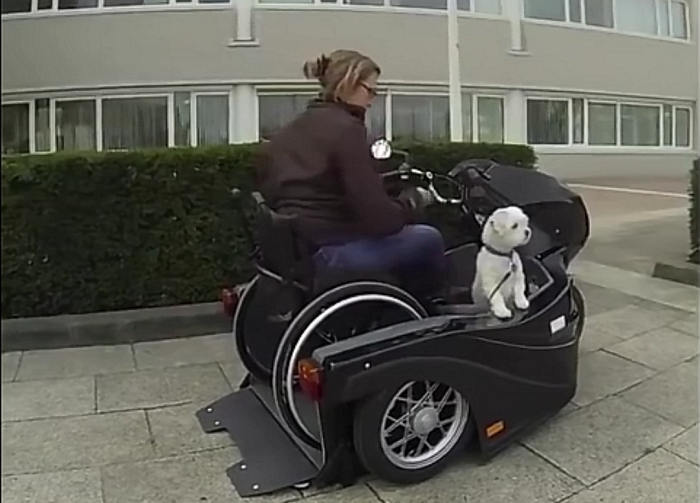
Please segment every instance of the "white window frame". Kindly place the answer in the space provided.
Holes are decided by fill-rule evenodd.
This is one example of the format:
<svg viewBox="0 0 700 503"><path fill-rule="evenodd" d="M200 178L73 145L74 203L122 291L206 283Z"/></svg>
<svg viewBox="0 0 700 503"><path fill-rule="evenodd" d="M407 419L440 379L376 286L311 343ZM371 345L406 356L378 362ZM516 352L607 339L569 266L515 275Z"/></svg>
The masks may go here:
<svg viewBox="0 0 700 503"><path fill-rule="evenodd" d="M694 115L694 108L690 106L678 105L672 105L672 146L666 148L671 148L687 150L693 150L694 146L694 140L699 141L694 136L694 127L696 123ZM689 135L690 141L688 146L677 146L677 111L682 109L689 112Z"/></svg>
<svg viewBox="0 0 700 503"><path fill-rule="evenodd" d="M233 139L234 132L232 127L233 119L233 94L232 90L223 90L221 91L211 90L205 91L190 91L190 143L191 147L198 147L198 124L197 97L209 96L227 97L228 117L228 121L227 125L228 129L227 133L228 143L232 145L234 138ZM173 102L172 108L169 102L168 113L169 120L172 115L172 121L173 127L175 122L174 112L174 91L170 95ZM173 141L168 146L174 146L174 141L175 137L173 128L172 137ZM171 135L170 128L168 132L169 138Z"/></svg>
<svg viewBox="0 0 700 503"><path fill-rule="evenodd" d="M35 102L37 98L31 98L33 99L11 100L6 101L2 100L1 106L18 105L28 104L28 126L29 152L25 154L21 154L19 155L36 154L36 123L35 119L36 109L36 104Z"/></svg>
<svg viewBox="0 0 700 503"><path fill-rule="evenodd" d="M532 145L537 148L542 147L554 149L563 149L575 146L584 146L581 144L573 144L573 99L580 98L576 96L565 97L540 94L530 94L525 97L525 101L524 114L523 118L525 127L525 142L527 142L528 134L528 118L527 113L529 101L550 101L567 102L568 127L567 142L566 144L546 144ZM586 107L584 98L584 112Z"/></svg>
<svg viewBox="0 0 700 503"><path fill-rule="evenodd" d="M168 10L219 10L230 9L237 0L229 0L219 3L203 3L199 0L191 0L185 3L180 3L175 0L170 0L166 3L161 4L143 5L107 6L104 5L104 0L97 0L97 5L94 7L88 7L69 9L58 9L59 0L52 0L52 5L50 9L38 10L38 0L32 0L31 4L31 8L29 12L25 12L2 14L2 18L13 19L28 17L67 16L107 13L124 12L148 12Z"/></svg>
<svg viewBox="0 0 700 503"><path fill-rule="evenodd" d="M52 135L52 147L51 151L46 153L54 153L58 152L57 148L56 135L57 131L56 126L56 106L57 102L95 101L95 151L102 151L101 109L101 103L99 103L99 96L93 95L73 95L75 96L57 97L50 97L50 104L51 127Z"/></svg>
<svg viewBox="0 0 700 503"><path fill-rule="evenodd" d="M256 9L285 10L307 10L332 9L358 11L371 11L408 12L419 14L430 15L445 16L448 9L436 9L391 5L391 0L384 0L382 5L355 5L343 3L343 0L335 0L332 2L322 2L322 0L314 0L308 3L281 3L267 2L259 0L254 0ZM511 0L500 0L500 14L493 14L474 11L474 0L472 0L469 10L458 10L458 16L491 18L499 19L503 19L507 17L507 7L505 3Z"/></svg>
<svg viewBox="0 0 700 503"><path fill-rule="evenodd" d="M584 118L585 122L584 135L584 143L580 145L597 149L615 149L619 147L621 143L621 119L619 102L614 100L602 98L584 98ZM611 105L615 106L615 145L590 145L589 135L590 121L589 108L590 104L599 105Z"/></svg>
<svg viewBox="0 0 700 503"><path fill-rule="evenodd" d="M387 141L393 141L393 96L431 97L441 97L449 99L449 92L446 90L425 89L417 88L410 90L404 87L399 87L395 88L389 88L386 93L386 110L385 108L386 119Z"/></svg>
<svg viewBox="0 0 700 503"><path fill-rule="evenodd" d="M110 151L114 152L125 151L125 149L105 150L103 141L104 137L103 120L103 104L104 100L130 99L149 98L166 98L167 108L166 122L167 134L167 143L166 147L171 147L175 144L170 142L171 139L174 140L174 134L170 134L170 125L174 123L174 107L170 106L174 99L174 93L171 91L167 92L159 92L120 94L106 94L98 96L98 101L96 109L96 124L99 133L96 146L98 151Z"/></svg>
<svg viewBox="0 0 700 503"><path fill-rule="evenodd" d="M502 103L502 108L503 112L502 116L503 142L506 143L506 133L508 125L508 122L506 106L506 98L504 94L488 93L481 93L470 91L467 89L462 91L471 95L472 117L471 116L472 136L472 142L477 143L481 142L478 119L479 115L478 106L478 98L482 98L499 99Z"/></svg>

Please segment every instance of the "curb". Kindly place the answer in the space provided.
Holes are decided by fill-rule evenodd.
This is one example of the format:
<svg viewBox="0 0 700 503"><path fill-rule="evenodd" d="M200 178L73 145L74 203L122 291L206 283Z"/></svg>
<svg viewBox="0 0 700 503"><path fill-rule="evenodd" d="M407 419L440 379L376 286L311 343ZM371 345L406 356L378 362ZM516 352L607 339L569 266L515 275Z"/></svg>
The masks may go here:
<svg viewBox="0 0 700 503"><path fill-rule="evenodd" d="M166 307L48 317L22 318L2 320L2 352L122 344L180 338L227 332L231 330L231 320L223 311L220 302Z"/></svg>
<svg viewBox="0 0 700 503"><path fill-rule="evenodd" d="M697 264L686 263L678 265L658 262L654 266L652 277L663 279L674 282L696 287L700 286L700 270Z"/></svg>

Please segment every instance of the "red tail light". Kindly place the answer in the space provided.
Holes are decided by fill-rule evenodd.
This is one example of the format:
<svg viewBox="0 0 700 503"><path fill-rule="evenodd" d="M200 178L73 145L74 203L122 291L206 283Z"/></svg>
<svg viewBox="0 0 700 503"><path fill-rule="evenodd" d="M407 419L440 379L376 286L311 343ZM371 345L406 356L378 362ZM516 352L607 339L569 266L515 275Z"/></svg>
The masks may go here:
<svg viewBox="0 0 700 503"><path fill-rule="evenodd" d="M224 313L233 318L239 301L239 288L235 288L229 289L227 288L222 290L221 297Z"/></svg>
<svg viewBox="0 0 700 503"><path fill-rule="evenodd" d="M297 367L300 387L305 394L314 401L320 401L322 395L321 372L321 368L315 360L310 358L308 359L299 360Z"/></svg>

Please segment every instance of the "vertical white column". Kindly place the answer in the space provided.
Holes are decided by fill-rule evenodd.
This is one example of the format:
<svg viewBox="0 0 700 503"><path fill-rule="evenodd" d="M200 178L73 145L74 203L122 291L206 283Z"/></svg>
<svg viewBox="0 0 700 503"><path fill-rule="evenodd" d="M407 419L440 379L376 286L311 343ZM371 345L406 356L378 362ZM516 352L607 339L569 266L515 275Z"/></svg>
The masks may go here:
<svg viewBox="0 0 700 503"><path fill-rule="evenodd" d="M28 119L29 135L29 153L36 153L36 100L32 98L28 105L29 115Z"/></svg>
<svg viewBox="0 0 700 503"><path fill-rule="evenodd" d="M167 96L167 147L174 147L176 142L175 141L175 104L174 93L170 92Z"/></svg>
<svg viewBox="0 0 700 503"><path fill-rule="evenodd" d="M242 42L253 42L253 16L254 0L236 0L234 3L235 7L234 10L236 18L235 29L235 33L231 42L234 44Z"/></svg>
<svg viewBox="0 0 700 503"><path fill-rule="evenodd" d="M457 4L457 0L448 0L447 20L448 26L447 32L448 50L449 93L450 115L450 125L451 141L456 142L463 142L462 105L461 74L460 61L459 36L459 25Z"/></svg>
<svg viewBox="0 0 700 503"><path fill-rule="evenodd" d="M522 30L523 0L503 0L504 12L510 23L511 46L509 52L512 54L521 54L527 52L524 43Z"/></svg>
<svg viewBox="0 0 700 503"><path fill-rule="evenodd" d="M50 132L50 152L57 152L57 141L56 118L56 99L52 97L49 101L49 110Z"/></svg>
<svg viewBox="0 0 700 503"><path fill-rule="evenodd" d="M96 102L95 108L96 116L95 118L96 150L101 152L104 148L103 141L104 137L103 130L103 97L97 97Z"/></svg>
<svg viewBox="0 0 700 503"><path fill-rule="evenodd" d="M243 143L254 142L258 140L257 101L257 99L254 86L249 84L236 85L234 93L234 113L236 129L235 134L235 143Z"/></svg>
<svg viewBox="0 0 700 503"><path fill-rule="evenodd" d="M519 90L513 90L506 95L505 102L505 124L504 139L506 143L521 144L527 143L526 105L526 101L524 93Z"/></svg>

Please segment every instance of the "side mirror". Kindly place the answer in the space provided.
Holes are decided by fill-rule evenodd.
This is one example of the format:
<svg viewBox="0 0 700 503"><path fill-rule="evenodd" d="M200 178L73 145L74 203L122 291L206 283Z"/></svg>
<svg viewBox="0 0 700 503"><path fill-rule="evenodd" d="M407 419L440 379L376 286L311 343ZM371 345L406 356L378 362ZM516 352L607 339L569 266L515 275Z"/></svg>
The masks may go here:
<svg viewBox="0 0 700 503"><path fill-rule="evenodd" d="M387 140L383 138L380 138L373 142L370 147L373 158L379 160L385 160L390 158L392 154L392 150L391 146Z"/></svg>

